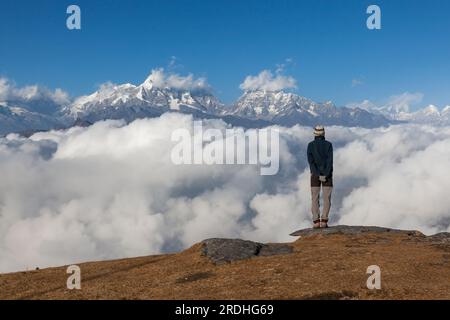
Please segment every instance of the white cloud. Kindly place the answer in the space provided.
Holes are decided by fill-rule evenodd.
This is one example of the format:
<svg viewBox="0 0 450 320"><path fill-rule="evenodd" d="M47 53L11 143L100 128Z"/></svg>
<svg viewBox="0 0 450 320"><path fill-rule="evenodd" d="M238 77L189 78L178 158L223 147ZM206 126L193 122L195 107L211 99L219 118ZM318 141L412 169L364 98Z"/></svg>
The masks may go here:
<svg viewBox="0 0 450 320"><path fill-rule="evenodd" d="M384 112L390 114L395 114L403 112L410 112L412 107L417 105L423 101L424 94L419 92L415 93L403 92L405 93L390 96L385 103L377 104L371 101L366 99L361 102L356 102L348 103L346 107L358 107L370 111L377 111Z"/></svg>
<svg viewBox="0 0 450 320"><path fill-rule="evenodd" d="M198 78L194 78L193 74L188 74L187 76L183 76L174 73L166 74L163 68L153 69L150 75L145 82L146 83L155 87L160 88L171 88L181 90L209 90L210 88L207 82L206 78L202 77Z"/></svg>
<svg viewBox="0 0 450 320"><path fill-rule="evenodd" d="M284 76L280 74L273 75L271 71L267 70L263 70L256 76L247 76L244 81L240 86L241 89L247 91L259 90L272 91L280 91L285 89L289 89L296 88L296 81L293 77L289 76Z"/></svg>
<svg viewBox="0 0 450 320"><path fill-rule="evenodd" d="M184 69L184 66L180 63L180 59L179 58L175 56L171 56L167 65L167 70L168 68L169 72L175 72L175 70L180 70Z"/></svg>
<svg viewBox="0 0 450 320"><path fill-rule="evenodd" d="M99 122L90 127L39 133L27 139L12 135L0 139L0 257L0 272L96 260L152 254L185 248L208 237L237 237L259 241L290 241L289 232L310 226L310 201L309 174L305 154L306 145L312 138L311 127L280 128L280 171L277 176L262 177L255 166L232 165L214 166L185 165L177 166L171 163L170 156L173 145L170 138L173 130L183 128L192 129L192 117L180 114L166 114L159 118L138 120L127 125L120 121ZM420 230L427 233L450 230L449 207L450 127L438 128L415 125L398 125L387 128L371 129L327 127L327 136L335 145L335 184L331 217L333 223L376 225ZM204 126L225 129L227 125L217 120L207 120Z"/></svg>
<svg viewBox="0 0 450 320"><path fill-rule="evenodd" d="M417 92L419 93L414 93L404 92L404 93L397 95L391 96L388 101L384 107L399 112L408 112L410 111L410 107L422 102L424 95L423 93Z"/></svg>
<svg viewBox="0 0 450 320"><path fill-rule="evenodd" d="M11 90L10 85L7 79L5 78L1 78L0 76L0 101L6 101L8 98L10 90Z"/></svg>
<svg viewBox="0 0 450 320"><path fill-rule="evenodd" d="M350 108L357 108L357 107L368 111L372 111L377 109L378 108L376 104L375 104L369 100L366 99L361 102L355 102L347 104L346 106Z"/></svg>
<svg viewBox="0 0 450 320"><path fill-rule="evenodd" d="M59 88L58 88L53 91L45 87L40 86L36 85L30 85L22 87L18 87L13 83L6 78L2 77L0 79L0 101L12 101L13 103L22 102L24 103L40 99L49 100L56 104L61 105L68 104L70 100L68 93Z"/></svg>
<svg viewBox="0 0 450 320"><path fill-rule="evenodd" d="M286 68L291 66L295 65L294 59L292 58L286 58L283 63L276 64L276 74L280 74L284 72L285 72Z"/></svg>
<svg viewBox="0 0 450 320"><path fill-rule="evenodd" d="M64 105L69 103L70 102L70 98L68 93L65 91L59 88L56 88L54 92L50 92L50 95L53 101L58 104L60 105Z"/></svg>
<svg viewBox="0 0 450 320"><path fill-rule="evenodd" d="M352 79L351 87L352 85L352 87L356 87L364 84L363 80L355 78L356 79Z"/></svg>

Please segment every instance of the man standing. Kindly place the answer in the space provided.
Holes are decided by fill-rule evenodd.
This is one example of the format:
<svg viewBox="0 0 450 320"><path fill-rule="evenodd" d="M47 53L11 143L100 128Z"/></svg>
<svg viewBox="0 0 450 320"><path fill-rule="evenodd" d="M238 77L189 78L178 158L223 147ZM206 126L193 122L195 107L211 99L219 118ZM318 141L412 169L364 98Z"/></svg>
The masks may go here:
<svg viewBox="0 0 450 320"><path fill-rule="evenodd" d="M331 205L331 196L333 185L333 179L332 175L333 171L333 148L331 143L325 139L325 130L323 126L316 126L314 129L314 133L315 139L308 144L307 151L307 156L310 167L311 175L312 212L313 218L313 228L328 228L328 217ZM319 199L321 187L323 192L323 209L322 216L320 216L320 208Z"/></svg>

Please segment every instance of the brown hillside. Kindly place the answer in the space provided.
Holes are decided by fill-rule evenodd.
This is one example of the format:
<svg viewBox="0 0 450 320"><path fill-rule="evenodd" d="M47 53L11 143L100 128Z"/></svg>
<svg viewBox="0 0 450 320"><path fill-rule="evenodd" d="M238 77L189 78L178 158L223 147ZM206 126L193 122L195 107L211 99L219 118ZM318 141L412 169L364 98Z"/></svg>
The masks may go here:
<svg viewBox="0 0 450 320"><path fill-rule="evenodd" d="M321 230L303 230L298 232L299 238L294 243L265 245L239 240L213 239L202 242L181 253L79 264L82 275L82 290L67 290L66 285L66 267L51 268L34 271L0 275L0 298L5 299L450 299L450 234L445 233L427 237L418 232L376 228L340 226ZM369 265L377 265L381 268L382 290L368 290L366 286L367 275L366 270Z"/></svg>

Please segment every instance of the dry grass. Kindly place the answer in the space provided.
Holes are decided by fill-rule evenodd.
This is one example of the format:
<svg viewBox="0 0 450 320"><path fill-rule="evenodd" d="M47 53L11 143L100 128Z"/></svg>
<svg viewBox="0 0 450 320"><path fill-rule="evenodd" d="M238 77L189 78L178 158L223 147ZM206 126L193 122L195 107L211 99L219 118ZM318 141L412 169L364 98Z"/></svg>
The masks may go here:
<svg viewBox="0 0 450 320"><path fill-rule="evenodd" d="M293 243L294 254L255 258L217 266L201 255L200 243L178 254L174 254L80 264L82 275L82 290L67 290L66 285L67 276L65 267L52 268L35 271L0 275L0 298L7 299L450 299L450 247L435 246L419 237L402 234L382 234L369 233L360 235L316 235L300 239ZM367 267L374 264L380 266L382 273L382 289L373 291L366 288Z"/></svg>

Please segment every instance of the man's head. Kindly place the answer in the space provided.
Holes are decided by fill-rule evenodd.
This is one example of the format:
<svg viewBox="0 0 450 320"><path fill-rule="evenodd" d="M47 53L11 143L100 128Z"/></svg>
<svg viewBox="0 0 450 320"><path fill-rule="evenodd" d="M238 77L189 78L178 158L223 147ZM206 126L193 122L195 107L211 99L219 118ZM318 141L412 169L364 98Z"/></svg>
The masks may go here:
<svg viewBox="0 0 450 320"><path fill-rule="evenodd" d="M320 125L318 125L314 127L314 136L317 137L324 137L325 135L325 130L324 126Z"/></svg>

